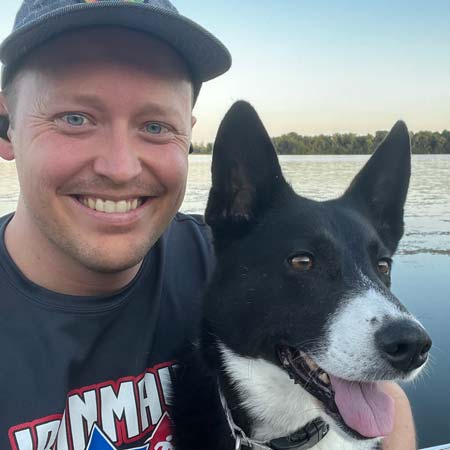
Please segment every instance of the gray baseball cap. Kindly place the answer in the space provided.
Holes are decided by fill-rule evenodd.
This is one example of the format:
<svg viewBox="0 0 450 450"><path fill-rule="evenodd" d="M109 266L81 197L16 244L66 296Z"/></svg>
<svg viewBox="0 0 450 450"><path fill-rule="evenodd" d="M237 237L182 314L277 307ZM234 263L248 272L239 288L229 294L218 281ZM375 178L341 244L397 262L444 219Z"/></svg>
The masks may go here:
<svg viewBox="0 0 450 450"><path fill-rule="evenodd" d="M186 61L193 79L195 92L197 96L202 82L209 80L227 71L231 65L231 56L225 46L209 32L188 18L180 14L174 6L167 0L24 0L17 14L12 32L3 42L0 47L0 59L3 64L2 73L2 88L4 88L23 58L32 50L49 39L63 32L81 28L106 25L120 26L148 33L171 45Z"/></svg>

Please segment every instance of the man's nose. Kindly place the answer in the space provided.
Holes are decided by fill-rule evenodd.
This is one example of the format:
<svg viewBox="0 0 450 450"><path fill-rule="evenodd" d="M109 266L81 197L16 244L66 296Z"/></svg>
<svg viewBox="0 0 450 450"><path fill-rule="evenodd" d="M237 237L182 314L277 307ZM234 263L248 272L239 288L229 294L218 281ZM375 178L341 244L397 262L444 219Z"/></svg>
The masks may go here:
<svg viewBox="0 0 450 450"><path fill-rule="evenodd" d="M105 142L104 147L99 153L94 163L94 170L96 174L102 175L108 178L116 184L121 184L126 183L135 178L141 173L142 169L141 162L137 152L136 144L133 143L131 138L126 130L118 130L111 134L107 142Z"/></svg>
<svg viewBox="0 0 450 450"><path fill-rule="evenodd" d="M423 328L417 323L408 319L404 319L389 322L384 325L376 332L375 339L379 350L384 358L395 368L405 373L409 372L421 366L426 362L432 342L429 336Z"/></svg>

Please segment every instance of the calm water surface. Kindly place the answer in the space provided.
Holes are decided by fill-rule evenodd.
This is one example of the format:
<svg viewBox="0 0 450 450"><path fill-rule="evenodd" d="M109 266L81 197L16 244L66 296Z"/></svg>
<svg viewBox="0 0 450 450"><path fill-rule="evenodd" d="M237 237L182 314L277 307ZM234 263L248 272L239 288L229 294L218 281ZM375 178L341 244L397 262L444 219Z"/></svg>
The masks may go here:
<svg viewBox="0 0 450 450"><path fill-rule="evenodd" d="M406 232L398 251L393 272L393 291L402 301L422 322L430 332L434 343L430 362L424 374L414 384L405 386L412 403L421 447L436 445L450 442L450 313L450 155L415 155L413 159L413 173L405 212ZM299 194L318 200L330 199L342 193L358 170L367 161L367 156L281 156L281 162L285 176ZM210 156L192 155L190 159L190 173L186 198L181 211L195 213L203 213L210 184L210 166L211 160ZM19 192L14 163L0 162L0 215L14 210Z"/></svg>

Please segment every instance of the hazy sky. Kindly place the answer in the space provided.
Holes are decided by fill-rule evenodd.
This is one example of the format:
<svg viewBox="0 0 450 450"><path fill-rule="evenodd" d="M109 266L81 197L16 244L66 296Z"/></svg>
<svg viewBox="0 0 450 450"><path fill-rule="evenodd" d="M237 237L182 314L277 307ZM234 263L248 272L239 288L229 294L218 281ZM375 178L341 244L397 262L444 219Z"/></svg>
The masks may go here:
<svg viewBox="0 0 450 450"><path fill-rule="evenodd" d="M390 128L397 119L403 118L412 131L450 129L450 1L446 0L334 0L281 0L277 1L219 0L172 0L181 13L198 22L212 32L226 44L233 57L233 67L226 75L205 84L195 111L198 121L194 131L193 141L212 141L220 120L232 102L238 99L247 99L256 107L273 137L293 130L301 134L314 134L340 132L354 132L362 134ZM1 0L0 39L4 38L10 30L20 0Z"/></svg>

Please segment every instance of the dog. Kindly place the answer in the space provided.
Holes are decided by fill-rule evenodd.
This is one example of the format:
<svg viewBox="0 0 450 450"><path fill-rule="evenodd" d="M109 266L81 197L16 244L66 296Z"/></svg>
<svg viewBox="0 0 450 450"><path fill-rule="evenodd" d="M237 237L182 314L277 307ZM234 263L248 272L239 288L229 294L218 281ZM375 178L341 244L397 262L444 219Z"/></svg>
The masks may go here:
<svg viewBox="0 0 450 450"><path fill-rule="evenodd" d="M289 449L294 450L372 450L381 448L381 439L393 430L394 402L381 388L385 380L411 380L422 370L432 342L423 327L390 291L392 259L404 230L403 214L410 176L410 140L406 125L399 120L340 198L319 202L297 195L284 179L272 141L251 104L241 101L232 106L221 123L214 146L212 169L212 182L205 217L212 231L218 265L204 295L198 340L192 353L183 357L174 388L172 415L175 426L175 446L177 450L234 450L238 449L271 450Z"/></svg>

